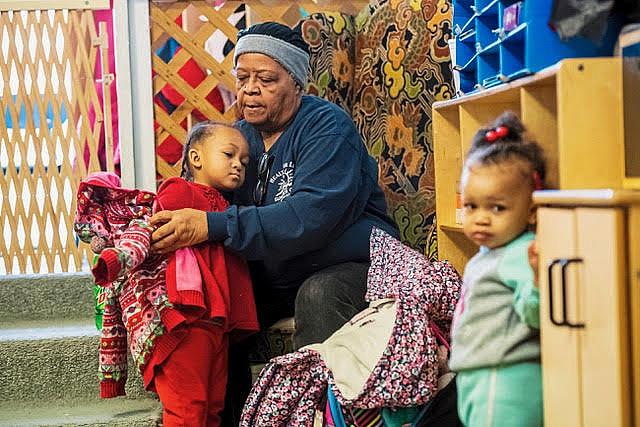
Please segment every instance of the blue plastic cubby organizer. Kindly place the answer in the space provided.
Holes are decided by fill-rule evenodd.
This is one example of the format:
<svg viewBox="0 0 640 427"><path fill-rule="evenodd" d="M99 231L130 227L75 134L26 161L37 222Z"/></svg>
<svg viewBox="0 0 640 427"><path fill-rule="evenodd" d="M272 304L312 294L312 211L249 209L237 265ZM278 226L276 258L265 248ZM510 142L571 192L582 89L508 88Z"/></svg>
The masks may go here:
<svg viewBox="0 0 640 427"><path fill-rule="evenodd" d="M598 44L582 37L576 37L563 42L549 25L553 0L453 0L453 28L456 52L455 69L459 71L460 79L460 92L467 93L478 89L487 88L523 76L534 73L555 63L563 58L601 56L612 55L615 32L611 27L603 42ZM519 10L517 24L506 31L503 23L505 8L518 4Z"/></svg>

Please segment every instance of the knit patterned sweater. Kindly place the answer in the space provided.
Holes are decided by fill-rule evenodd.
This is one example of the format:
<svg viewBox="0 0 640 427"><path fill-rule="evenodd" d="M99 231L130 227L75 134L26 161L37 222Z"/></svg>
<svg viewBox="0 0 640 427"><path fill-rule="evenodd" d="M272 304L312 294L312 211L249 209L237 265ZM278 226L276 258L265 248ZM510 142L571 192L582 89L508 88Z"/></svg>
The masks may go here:
<svg viewBox="0 0 640 427"><path fill-rule="evenodd" d="M97 284L107 287L102 333L100 340L99 373L101 397L113 397L125 394L124 388L127 376L127 341L134 361L142 374L145 387L153 389L153 368L167 357L179 343L184 335L184 325L200 319L217 319L226 331L234 329L256 330L255 310L248 273L242 261L234 258L228 261L224 252L215 251L214 245L203 245L194 251L203 277L202 298L191 297L178 299L182 304L186 301L190 305L178 305L168 296L176 294L176 262L174 253L169 256L149 254L152 230L148 221L153 212L154 201L165 209L188 207L200 209L219 209L227 203L216 190L179 179L168 180L159 190L157 198L153 193L119 188L118 176L100 172L81 183L77 195L77 212L74 226L80 239L91 244L94 252L101 254L92 272ZM238 278L241 301L231 301L238 293L222 295L220 289L229 290L228 277ZM234 316L232 303L247 305L245 316ZM214 274L219 269L227 281L216 281ZM218 257L208 256L213 250ZM228 274L230 264L233 274Z"/></svg>

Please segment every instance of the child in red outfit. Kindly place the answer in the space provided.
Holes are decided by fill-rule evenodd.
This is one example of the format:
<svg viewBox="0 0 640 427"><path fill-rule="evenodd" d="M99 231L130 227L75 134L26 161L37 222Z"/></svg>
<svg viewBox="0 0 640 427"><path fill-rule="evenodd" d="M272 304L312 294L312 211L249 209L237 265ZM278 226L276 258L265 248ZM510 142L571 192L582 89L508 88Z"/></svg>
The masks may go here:
<svg viewBox="0 0 640 427"><path fill-rule="evenodd" d="M151 231L148 220L154 210L173 210L186 207L208 211L225 210L228 204L219 191L233 191L243 183L246 165L249 159L248 145L238 130L228 125L205 122L193 126L185 145L182 178L170 178L162 184L155 199L151 193L121 189L114 174L102 173L90 177L80 185L78 193L78 213L76 217L76 232L83 241L90 241L95 252L101 252L93 272L97 282L109 288L100 347L101 397L112 397L123 394L126 377L126 346L128 338L131 353L143 376L145 387L157 392L163 405L163 425L216 426L220 424L220 413L223 408L227 378L227 356L229 339L258 329L251 285L246 264L234 254L226 252L221 244L204 243L166 256L149 254Z"/></svg>
<svg viewBox="0 0 640 427"><path fill-rule="evenodd" d="M244 182L246 166L249 160L248 144L240 132L231 126L204 122L193 127L185 144L183 159L182 178L170 178L158 188L157 209L175 210L185 206L206 211L224 211L228 204L219 191L234 191ZM164 425L173 425L181 420L187 425L202 425L191 421L194 407L199 400L209 399L210 413L213 406L219 414L224 405L227 367L228 335L221 336L214 328L204 328L191 335L188 342L176 349L166 362L156 369L156 387L161 398L163 393L167 396L163 417ZM258 329L252 291L246 267L240 270L229 261L239 262L239 258L225 251L222 244L204 243L193 247L208 295L207 318L222 322L220 330L244 330L254 331ZM170 262L167 272L167 285L170 302L173 290L180 286L181 282L172 283L172 278L179 276L172 274L172 267L179 264ZM212 358L203 357L198 349L204 347L217 354ZM219 425L219 416L216 412L214 422L209 418L207 425ZM241 278L245 286L238 286L239 273Z"/></svg>

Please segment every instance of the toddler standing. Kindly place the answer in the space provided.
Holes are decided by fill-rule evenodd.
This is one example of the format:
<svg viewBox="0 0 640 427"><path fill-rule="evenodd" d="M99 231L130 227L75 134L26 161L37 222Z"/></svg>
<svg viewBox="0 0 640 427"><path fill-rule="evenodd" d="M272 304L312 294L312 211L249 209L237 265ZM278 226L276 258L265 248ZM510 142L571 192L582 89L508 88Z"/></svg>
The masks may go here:
<svg viewBox="0 0 640 427"><path fill-rule="evenodd" d="M538 144L524 138L524 127L514 112L505 112L488 128L479 130L475 136L462 172L461 185L464 211L463 228L465 235L480 247L479 252L466 264L463 280L463 294L458 303L453 323L450 368L457 373L458 411L464 426L514 426L525 427L541 426L543 422L539 333L539 294L528 259L528 250L535 236L529 229L535 222L535 212L531 192L541 188L545 173L545 164L542 151Z"/></svg>

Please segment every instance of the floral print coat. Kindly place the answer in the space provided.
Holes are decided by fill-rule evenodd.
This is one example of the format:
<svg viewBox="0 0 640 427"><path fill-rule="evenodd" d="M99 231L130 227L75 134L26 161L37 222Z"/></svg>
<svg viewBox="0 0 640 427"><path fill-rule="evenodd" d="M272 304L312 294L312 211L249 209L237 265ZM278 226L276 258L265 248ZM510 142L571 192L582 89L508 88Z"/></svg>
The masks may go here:
<svg viewBox="0 0 640 427"><path fill-rule="evenodd" d="M358 396L354 399L345 399L336 385L335 379L318 352L305 348L273 359L265 367L254 385L243 411L240 425L245 427L256 426L312 426L316 409L320 409L326 394L327 385L331 383L340 405L358 408L403 407L424 404L436 394L438 383L438 345L435 332L428 326L431 320L448 336L450 323L461 291L461 278L448 262L430 262L421 254L380 230L374 229L371 235L371 266L369 270L366 299L372 301L388 298L396 298L397 313L391 335L383 353Z"/></svg>

